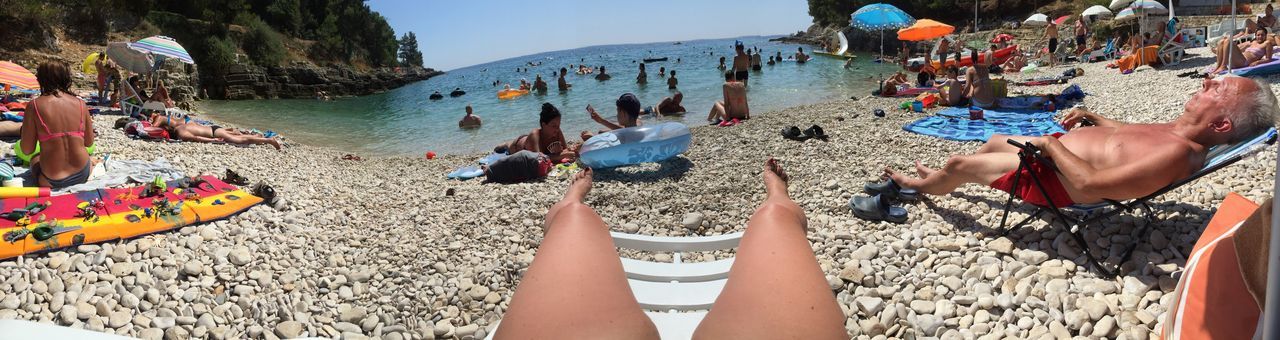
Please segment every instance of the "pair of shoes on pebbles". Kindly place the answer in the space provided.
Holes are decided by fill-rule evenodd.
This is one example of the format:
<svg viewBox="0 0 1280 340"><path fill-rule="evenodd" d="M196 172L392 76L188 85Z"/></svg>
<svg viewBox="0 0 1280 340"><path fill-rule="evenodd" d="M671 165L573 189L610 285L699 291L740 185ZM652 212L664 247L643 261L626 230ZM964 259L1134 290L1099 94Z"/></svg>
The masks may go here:
<svg viewBox="0 0 1280 340"><path fill-rule="evenodd" d="M893 205L893 201L916 200L919 196L918 192L913 189L901 188L894 180L889 179L878 183L869 183L864 186L864 191L872 196L854 196L848 204L856 217L872 221L886 221L900 224L906 222L908 216L905 208Z"/></svg>
<svg viewBox="0 0 1280 340"><path fill-rule="evenodd" d="M825 132L821 126L814 125L809 128L802 131L796 126L791 126L783 129L781 133L783 137L790 140L801 141L812 139L826 140L830 137L825 134Z"/></svg>

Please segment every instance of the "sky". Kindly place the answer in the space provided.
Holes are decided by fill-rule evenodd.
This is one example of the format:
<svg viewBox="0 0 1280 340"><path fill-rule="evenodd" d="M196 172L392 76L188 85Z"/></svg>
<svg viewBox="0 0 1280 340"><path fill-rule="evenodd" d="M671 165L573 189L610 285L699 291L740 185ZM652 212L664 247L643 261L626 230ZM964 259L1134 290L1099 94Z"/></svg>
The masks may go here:
<svg viewBox="0 0 1280 340"><path fill-rule="evenodd" d="M657 0L635 1L538 0L534 1L486 0L373 0L366 3L386 18L398 36L411 31L415 33L426 67L448 70L535 53L599 45L677 41L757 35L787 34L806 29L812 22L806 0Z"/></svg>

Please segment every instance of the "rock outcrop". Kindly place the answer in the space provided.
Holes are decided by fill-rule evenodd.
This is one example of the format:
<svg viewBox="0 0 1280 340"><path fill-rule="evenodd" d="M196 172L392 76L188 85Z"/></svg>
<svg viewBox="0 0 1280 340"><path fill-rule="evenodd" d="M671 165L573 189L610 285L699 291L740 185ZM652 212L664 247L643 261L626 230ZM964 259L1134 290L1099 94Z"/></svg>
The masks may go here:
<svg viewBox="0 0 1280 340"><path fill-rule="evenodd" d="M263 67L241 64L233 65L225 78L225 86L221 90L211 87L208 95L216 99L242 100L246 99L311 98L319 91L324 91L333 96L355 96L372 94L387 91L410 83L427 79L443 72L427 68L385 68L367 72L360 72L348 66L336 66L322 67L304 63L295 63L288 66L276 67Z"/></svg>

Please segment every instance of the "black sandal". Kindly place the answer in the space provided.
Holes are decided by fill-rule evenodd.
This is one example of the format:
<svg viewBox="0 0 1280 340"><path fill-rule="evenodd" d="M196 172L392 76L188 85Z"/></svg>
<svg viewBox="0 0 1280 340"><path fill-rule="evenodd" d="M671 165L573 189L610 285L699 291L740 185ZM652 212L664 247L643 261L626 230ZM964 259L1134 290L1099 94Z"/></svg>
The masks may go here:
<svg viewBox="0 0 1280 340"><path fill-rule="evenodd" d="M803 131L804 135L810 138L814 138L825 141L829 138L821 127L817 125L814 125L809 128Z"/></svg>
<svg viewBox="0 0 1280 340"><path fill-rule="evenodd" d="M792 126L782 129L781 133L783 137L790 140L799 141L805 141L811 137L804 134L797 126Z"/></svg>
<svg viewBox="0 0 1280 340"><path fill-rule="evenodd" d="M864 187L864 192L871 195L883 195L890 199L913 201L919 199L919 193L915 189L903 188L891 179L887 179L877 183L868 182Z"/></svg>
<svg viewBox="0 0 1280 340"><path fill-rule="evenodd" d="M902 207L890 205L888 199L881 195L874 195L876 196L866 197L856 196L851 199L849 205L855 216L865 220L874 221L886 221L899 224L906 222L908 218L906 209Z"/></svg>

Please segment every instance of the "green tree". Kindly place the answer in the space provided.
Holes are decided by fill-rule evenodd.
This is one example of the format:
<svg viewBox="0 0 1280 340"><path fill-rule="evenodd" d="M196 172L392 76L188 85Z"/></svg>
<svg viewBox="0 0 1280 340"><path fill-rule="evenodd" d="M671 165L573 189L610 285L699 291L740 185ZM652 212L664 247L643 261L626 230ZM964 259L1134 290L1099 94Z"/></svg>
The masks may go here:
<svg viewBox="0 0 1280 340"><path fill-rule="evenodd" d="M400 44L399 57L403 65L422 67L423 65L423 57L417 42L415 32L407 32L400 40Z"/></svg>
<svg viewBox="0 0 1280 340"><path fill-rule="evenodd" d="M284 59L286 55L283 39L280 34L273 29L265 22L255 16L251 18L248 25L249 31L245 36L243 41L241 47L254 63L263 66L275 66L280 64Z"/></svg>

